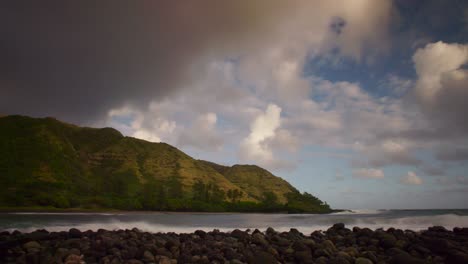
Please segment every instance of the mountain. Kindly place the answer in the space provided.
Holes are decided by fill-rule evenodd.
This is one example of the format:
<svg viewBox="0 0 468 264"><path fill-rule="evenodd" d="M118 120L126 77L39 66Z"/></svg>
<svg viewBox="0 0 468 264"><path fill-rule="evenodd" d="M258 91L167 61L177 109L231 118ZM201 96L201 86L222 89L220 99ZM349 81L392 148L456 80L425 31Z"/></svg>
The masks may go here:
<svg viewBox="0 0 468 264"><path fill-rule="evenodd" d="M326 204L309 194L302 194L284 180L255 165L235 165L231 167L194 159L178 149L165 143L154 143L130 137L126 137L113 128L88 128L62 122L52 118L34 118L23 116L5 116L0 118L0 206L11 207L51 206L61 208L77 207L82 208L103 208L161 210L232 211L271 211L282 210L306 212L326 212L330 210ZM294 203L297 208L291 208Z"/></svg>

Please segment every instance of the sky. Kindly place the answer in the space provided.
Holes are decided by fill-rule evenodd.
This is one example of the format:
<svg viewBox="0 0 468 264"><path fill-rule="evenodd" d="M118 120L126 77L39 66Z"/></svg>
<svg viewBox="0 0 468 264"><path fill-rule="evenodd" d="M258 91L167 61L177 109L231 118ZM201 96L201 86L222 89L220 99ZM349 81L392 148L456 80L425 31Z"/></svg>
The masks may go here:
<svg viewBox="0 0 468 264"><path fill-rule="evenodd" d="M126 135L154 142L168 142L194 157L228 165L239 164L257 164L284 178L300 190L312 193L336 208L468 208L468 202L468 45L468 2L461 0L444 1L440 0L300 0L284 1L268 0L234 1L203 0L197 1L49 1L18 1L3 1L0 6L0 115L19 114L37 117L52 116L64 121L92 127L114 127Z"/></svg>

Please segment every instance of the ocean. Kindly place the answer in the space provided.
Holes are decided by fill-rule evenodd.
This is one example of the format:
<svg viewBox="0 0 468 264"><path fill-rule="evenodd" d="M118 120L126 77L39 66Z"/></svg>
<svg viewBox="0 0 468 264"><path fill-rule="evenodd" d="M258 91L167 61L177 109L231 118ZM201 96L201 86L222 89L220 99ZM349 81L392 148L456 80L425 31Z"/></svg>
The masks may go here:
<svg viewBox="0 0 468 264"><path fill-rule="evenodd" d="M71 228L77 228L82 231L103 229L112 230L137 228L143 231L152 232L164 232L189 233L198 230L210 231L216 229L223 231L254 229L265 231L269 226L278 231L287 231L294 227L306 235L316 230L325 230L336 223L344 223L349 229L355 226L366 227L373 229L382 228L386 229L392 227L401 229L422 230L434 225L443 226L449 229L456 227L468 227L468 209L460 210L357 210L328 214L255 214L233 213L183 213L161 212L127 212L105 213L58 213L54 212L46 213L28 212L0 213L0 231L11 231L18 230L24 232L29 232L39 229L45 229L49 231L67 231Z"/></svg>

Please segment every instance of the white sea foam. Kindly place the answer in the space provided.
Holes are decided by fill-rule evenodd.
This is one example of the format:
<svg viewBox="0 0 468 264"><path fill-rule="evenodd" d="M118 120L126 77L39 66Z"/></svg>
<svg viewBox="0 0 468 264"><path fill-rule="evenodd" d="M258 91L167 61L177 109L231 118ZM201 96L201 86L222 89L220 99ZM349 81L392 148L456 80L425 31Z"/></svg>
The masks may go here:
<svg viewBox="0 0 468 264"><path fill-rule="evenodd" d="M105 222L78 223L72 224L50 223L50 225L29 225L23 228L13 228L5 229L8 231L19 230L23 232L30 232L39 229L45 229L49 231L66 231L72 228L77 228L83 231L87 230L91 230L95 231L99 229L113 230L138 228L143 231L152 232L164 232L189 233L198 230L210 231L214 229L218 229L225 232L231 231L237 228L243 230L256 228L263 231L271 226L278 231L288 231L293 227L306 234L319 230L326 230L337 220L343 220L347 227L357 226L362 228L366 227L372 229L382 228L386 229L392 227L402 229L421 230L436 225L443 226L449 229L456 227L468 227L468 216L462 216L451 214L446 215L426 216L412 216L396 218L382 217L367 217L331 218L325 218L313 224L309 224L302 222L294 222L286 223L284 222L276 224L248 223L226 227L226 223L220 226L214 225L197 226L195 225L172 225L168 224L152 223L148 221L121 221L117 219L113 219Z"/></svg>
<svg viewBox="0 0 468 264"><path fill-rule="evenodd" d="M124 215L121 213L108 213L80 212L9 212L5 214L20 215L98 215L107 216L120 215Z"/></svg>

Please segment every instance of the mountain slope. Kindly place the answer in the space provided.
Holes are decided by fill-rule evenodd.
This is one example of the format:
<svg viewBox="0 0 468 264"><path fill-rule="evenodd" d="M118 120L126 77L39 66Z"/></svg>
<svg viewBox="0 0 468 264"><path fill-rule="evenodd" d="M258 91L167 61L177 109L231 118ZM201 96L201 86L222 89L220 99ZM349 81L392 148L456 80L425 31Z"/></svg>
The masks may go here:
<svg viewBox="0 0 468 264"><path fill-rule="evenodd" d="M236 165L229 167L206 161L201 161L210 166L225 177L230 181L252 197L258 200L262 200L265 192L272 192L277 196L279 203L287 203L287 194L291 192L297 192L297 190L286 181L279 177L275 176L268 171L255 165Z"/></svg>
<svg viewBox="0 0 468 264"><path fill-rule="evenodd" d="M251 165L237 165L228 167L209 162L196 160L174 147L164 143L153 143L126 136L111 128L100 129L80 127L62 122L52 118L33 118L22 116L0 117L0 184L2 188L0 195L0 206L37 206L74 207L101 207L135 209L189 209L194 206L187 201L196 198L205 204L226 201L259 203L272 193L280 204L286 204L288 193L297 193L296 189L280 178L259 167Z"/></svg>

